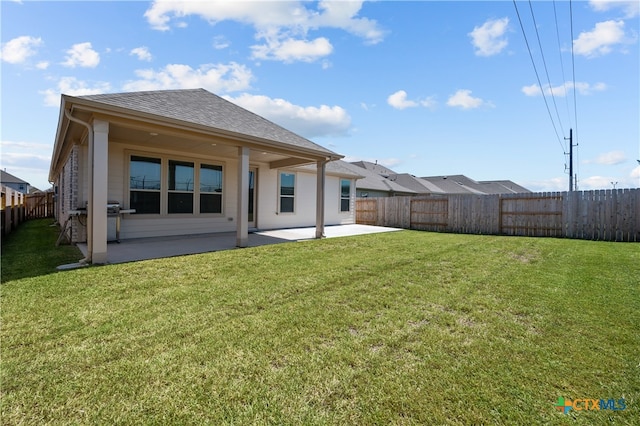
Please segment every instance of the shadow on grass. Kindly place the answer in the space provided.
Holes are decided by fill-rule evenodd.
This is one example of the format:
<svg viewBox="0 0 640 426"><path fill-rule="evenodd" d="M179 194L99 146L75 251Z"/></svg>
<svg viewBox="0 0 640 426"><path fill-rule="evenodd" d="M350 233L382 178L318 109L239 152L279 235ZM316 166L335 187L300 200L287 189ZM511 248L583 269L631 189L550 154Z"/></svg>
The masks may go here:
<svg viewBox="0 0 640 426"><path fill-rule="evenodd" d="M37 219L26 221L10 234L2 238L1 269L0 283L4 283L18 279L39 276L57 272L56 267L60 265L76 262L84 256L76 246L68 245L55 246L61 228L50 218L48 219Z"/></svg>

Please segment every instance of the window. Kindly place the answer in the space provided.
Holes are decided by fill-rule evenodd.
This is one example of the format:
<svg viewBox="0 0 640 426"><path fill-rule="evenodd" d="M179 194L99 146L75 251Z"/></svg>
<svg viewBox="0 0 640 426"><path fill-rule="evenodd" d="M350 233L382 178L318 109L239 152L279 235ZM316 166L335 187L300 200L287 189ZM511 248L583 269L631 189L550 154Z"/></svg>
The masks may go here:
<svg viewBox="0 0 640 426"><path fill-rule="evenodd" d="M194 173L194 163L181 161L169 160L168 167L168 214L179 213L193 213Z"/></svg>
<svg viewBox="0 0 640 426"><path fill-rule="evenodd" d="M152 158L137 156L132 156L130 163L130 208L135 209L137 213L143 214L148 213L160 213L161 160L157 158Z"/></svg>
<svg viewBox="0 0 640 426"><path fill-rule="evenodd" d="M222 213L223 170L221 166L202 164L200 166L199 182L200 198L200 213Z"/></svg>
<svg viewBox="0 0 640 426"><path fill-rule="evenodd" d="M282 172L280 175L280 189L279 193L280 201L280 213L294 213L295 187L295 174Z"/></svg>
<svg viewBox="0 0 640 426"><path fill-rule="evenodd" d="M350 212L350 203L351 199L350 198L351 180L341 179L340 182L341 189L340 198L340 212Z"/></svg>

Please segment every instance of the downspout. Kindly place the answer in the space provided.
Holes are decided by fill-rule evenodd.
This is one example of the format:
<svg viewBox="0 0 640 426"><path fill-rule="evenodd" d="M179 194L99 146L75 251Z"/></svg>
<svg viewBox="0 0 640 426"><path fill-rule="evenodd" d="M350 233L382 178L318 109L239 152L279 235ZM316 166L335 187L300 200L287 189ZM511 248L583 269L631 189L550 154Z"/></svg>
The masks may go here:
<svg viewBox="0 0 640 426"><path fill-rule="evenodd" d="M64 109L65 116L71 121L86 127L88 132L88 140L89 152L92 153L93 143L93 129L90 124L72 116L70 112L66 109ZM92 213L87 210L87 256L79 261L80 264L91 263L91 261L93 246L92 236L90 237L89 223L93 227L92 221L90 217ZM93 197L92 193L93 189L93 155L90 155L91 171L89 174L89 200L88 207L92 209L92 202ZM90 239L92 243L89 243Z"/></svg>

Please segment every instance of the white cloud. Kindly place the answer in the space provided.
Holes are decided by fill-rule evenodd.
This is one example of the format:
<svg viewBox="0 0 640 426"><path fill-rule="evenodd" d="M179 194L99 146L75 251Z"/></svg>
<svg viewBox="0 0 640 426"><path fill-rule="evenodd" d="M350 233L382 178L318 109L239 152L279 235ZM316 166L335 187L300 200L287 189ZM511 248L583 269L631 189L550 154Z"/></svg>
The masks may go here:
<svg viewBox="0 0 640 426"><path fill-rule="evenodd" d="M212 45L216 50L221 50L226 48L230 46L231 43L223 36L217 36L213 38L213 42Z"/></svg>
<svg viewBox="0 0 640 426"><path fill-rule="evenodd" d="M447 105L453 107L459 107L463 109L471 109L478 108L482 106L492 106L492 104L483 100L480 98L476 98L471 96L472 90L461 89L448 98Z"/></svg>
<svg viewBox="0 0 640 426"><path fill-rule="evenodd" d="M607 89L607 85L604 83L596 83L592 85L584 82L576 82L574 87L573 82L567 81L564 85L552 87L545 85L544 90L545 95L549 95L553 94L554 96L563 97L568 95L569 91L575 88L581 95L589 95L595 92L603 91ZM528 96L540 96L542 93L539 86L536 83L531 85L522 87L522 92Z"/></svg>
<svg viewBox="0 0 640 426"><path fill-rule="evenodd" d="M37 53L36 48L43 44L42 39L38 37L39 38L28 36L19 36L21 37L14 38L3 44L0 52L1 60L13 64L18 64L23 63L30 57Z"/></svg>
<svg viewBox="0 0 640 426"><path fill-rule="evenodd" d="M387 103L394 108L400 110L408 108L421 106L429 108L433 108L436 104L435 100L431 97L421 100L411 100L407 99L407 94L405 90L400 90L390 95L387 99Z"/></svg>
<svg viewBox="0 0 640 426"><path fill-rule="evenodd" d="M625 14L625 18L632 18L638 16L640 13L640 3L636 0L627 1L623 0L590 0L589 2L592 8L596 11L603 12L608 11L614 9L621 9Z"/></svg>
<svg viewBox="0 0 640 426"><path fill-rule="evenodd" d="M81 43L75 44L67 51L66 61L62 65L73 68L80 66L81 67L94 68L100 63L100 55L94 50L93 50L90 42Z"/></svg>
<svg viewBox="0 0 640 426"><path fill-rule="evenodd" d="M159 70L147 69L136 70L135 73L139 79L130 81L123 85L123 90L129 91L204 88L215 93L225 93L249 89L253 76L251 71L243 65L232 62L228 64L205 64L196 69L184 64L170 64Z"/></svg>
<svg viewBox="0 0 640 426"><path fill-rule="evenodd" d="M400 90L390 95L387 99L387 103L391 106L397 109L401 110L406 108L415 107L418 105L416 101L407 100L407 94L405 90Z"/></svg>
<svg viewBox="0 0 640 426"><path fill-rule="evenodd" d="M351 125L351 119L346 110L339 106L330 106L324 105L303 107L282 99L274 99L260 95L251 95L246 93L236 97L225 96L226 99L277 124L309 139L317 137L346 135Z"/></svg>
<svg viewBox="0 0 640 426"><path fill-rule="evenodd" d="M624 21L621 20L617 21L611 20L597 23L592 31L580 33L577 39L573 41L574 53L578 55L582 55L588 57L594 57L609 54L612 50L613 46L620 44L626 44L631 42L625 38Z"/></svg>
<svg viewBox="0 0 640 426"><path fill-rule="evenodd" d="M107 82L98 82L91 85L85 81L81 81L74 77L64 77L59 80L55 89L49 89L39 92L44 95L44 104L47 106L60 107L60 94L66 94L72 96L81 96L106 93L111 90L110 84Z"/></svg>
<svg viewBox="0 0 640 426"><path fill-rule="evenodd" d="M152 60L152 56L149 50L146 46L143 46L132 49L130 52L130 55L134 55L138 57L139 60L146 61L150 61Z"/></svg>
<svg viewBox="0 0 640 426"><path fill-rule="evenodd" d="M315 3L296 1L256 2L233 1L221 2L187 1L155 1L144 14L152 28L164 31L169 30L172 21L191 15L199 16L213 25L221 21L230 20L250 25L256 29L256 40L264 40L264 44L252 46L255 59L281 60L286 62L301 61L310 62L331 54L333 49L328 39L321 37L309 42L306 37L309 31L324 27L341 29L364 39L366 43L373 44L380 42L384 36L376 21L357 16L362 7L362 1L322 1Z"/></svg>
<svg viewBox="0 0 640 426"><path fill-rule="evenodd" d="M611 151L598 155L594 160L587 160L584 162L588 164L591 163L603 165L616 165L621 164L627 161L627 157L623 151Z"/></svg>
<svg viewBox="0 0 640 426"><path fill-rule="evenodd" d="M472 43L475 48L475 54L478 56L492 56L498 54L507 46L508 42L504 36L508 28L509 19L506 17L501 19L487 20L482 26L478 27L476 26L472 32L468 33L472 40Z"/></svg>
<svg viewBox="0 0 640 426"><path fill-rule="evenodd" d="M50 63L47 61L41 61L36 64L36 68L41 70L45 70L49 67Z"/></svg>
<svg viewBox="0 0 640 426"><path fill-rule="evenodd" d="M255 45L251 47L253 52L252 57L256 59L269 60L278 60L286 63L290 63L295 61L312 62L320 58L330 55L333 51L333 47L327 38L321 37L312 41L291 39L293 38L282 40L276 38L267 40L267 44L259 45Z"/></svg>

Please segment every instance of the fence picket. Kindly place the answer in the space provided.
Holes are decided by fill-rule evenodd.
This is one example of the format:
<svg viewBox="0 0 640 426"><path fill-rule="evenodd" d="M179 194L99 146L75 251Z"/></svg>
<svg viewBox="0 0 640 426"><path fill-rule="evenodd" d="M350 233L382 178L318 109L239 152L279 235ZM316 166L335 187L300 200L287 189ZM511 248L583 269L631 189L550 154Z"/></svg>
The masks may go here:
<svg viewBox="0 0 640 426"><path fill-rule="evenodd" d="M605 190L491 195L475 195L457 194L414 197L400 197L369 199L358 199L356 203L356 219L358 223L442 232L560 237L597 240L620 241L640 241L640 189Z"/></svg>

